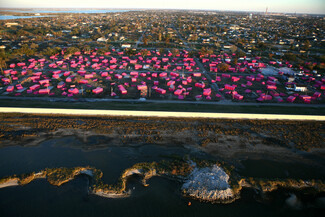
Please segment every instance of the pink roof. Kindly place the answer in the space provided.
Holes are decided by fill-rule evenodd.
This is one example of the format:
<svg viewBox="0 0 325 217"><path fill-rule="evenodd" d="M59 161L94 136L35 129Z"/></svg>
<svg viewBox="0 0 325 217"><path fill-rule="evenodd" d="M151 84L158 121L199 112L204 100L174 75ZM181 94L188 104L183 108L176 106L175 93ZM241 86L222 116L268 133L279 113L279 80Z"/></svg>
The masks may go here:
<svg viewBox="0 0 325 217"><path fill-rule="evenodd" d="M103 92L103 88L99 87L97 87L97 88L92 90L93 93L98 94L102 92Z"/></svg>
<svg viewBox="0 0 325 217"><path fill-rule="evenodd" d="M50 92L50 90L46 88L47 89L41 89L39 90L39 94L49 94Z"/></svg>
<svg viewBox="0 0 325 217"><path fill-rule="evenodd" d="M76 88L72 88L68 90L69 93L74 94L78 94L79 92L80 91Z"/></svg>
<svg viewBox="0 0 325 217"><path fill-rule="evenodd" d="M8 86L6 90L8 92L12 92L14 90L14 86Z"/></svg>
<svg viewBox="0 0 325 217"><path fill-rule="evenodd" d="M157 88L156 91L161 94L165 94L166 92L167 91L161 88Z"/></svg>
<svg viewBox="0 0 325 217"><path fill-rule="evenodd" d="M212 95L211 94L211 88L207 88L209 89L204 89L203 91L203 95L208 96Z"/></svg>

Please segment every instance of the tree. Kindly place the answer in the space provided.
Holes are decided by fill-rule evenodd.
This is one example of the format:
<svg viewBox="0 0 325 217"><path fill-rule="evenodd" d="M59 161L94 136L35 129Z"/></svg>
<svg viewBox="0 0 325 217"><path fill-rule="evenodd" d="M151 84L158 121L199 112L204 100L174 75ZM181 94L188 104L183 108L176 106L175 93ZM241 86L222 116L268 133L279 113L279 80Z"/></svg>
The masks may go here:
<svg viewBox="0 0 325 217"><path fill-rule="evenodd" d="M175 57L179 54L180 54L179 50L174 48L171 50L171 51L173 55L173 57Z"/></svg>
<svg viewBox="0 0 325 217"><path fill-rule="evenodd" d="M43 54L41 55L51 56L55 54L56 52L54 48L48 47L44 49L43 49L41 53Z"/></svg>
<svg viewBox="0 0 325 217"><path fill-rule="evenodd" d="M284 58L291 61L295 61L296 59L296 55L292 53L286 53L285 55L284 53Z"/></svg>
<svg viewBox="0 0 325 217"><path fill-rule="evenodd" d="M232 64L233 63L235 65L237 65L238 61L238 59L237 58L233 58Z"/></svg>
<svg viewBox="0 0 325 217"><path fill-rule="evenodd" d="M7 63L7 59L4 57L0 57L0 67L2 74L4 74L3 69L4 68L8 67L7 66L6 61Z"/></svg>
<svg viewBox="0 0 325 217"><path fill-rule="evenodd" d="M142 49L140 52L143 57L146 57L148 54L148 50L146 49Z"/></svg>
<svg viewBox="0 0 325 217"><path fill-rule="evenodd" d="M234 53L237 51L237 46L233 45L230 47L231 52Z"/></svg>
<svg viewBox="0 0 325 217"><path fill-rule="evenodd" d="M145 37L144 36L143 41L144 46L147 46L148 44L148 39L149 38Z"/></svg>
<svg viewBox="0 0 325 217"><path fill-rule="evenodd" d="M225 71L229 70L230 66L229 65L225 63L222 63L218 65L218 69L221 71L225 72Z"/></svg>
<svg viewBox="0 0 325 217"><path fill-rule="evenodd" d="M309 49L311 45L309 41L310 40L306 40L303 46L304 51L305 50L308 50Z"/></svg>
<svg viewBox="0 0 325 217"><path fill-rule="evenodd" d="M237 51L236 55L239 57L244 57L246 55L243 51L239 50L240 51Z"/></svg>
<svg viewBox="0 0 325 217"><path fill-rule="evenodd" d="M73 54L80 51L79 48L75 47L69 47L66 52L68 54Z"/></svg>
<svg viewBox="0 0 325 217"><path fill-rule="evenodd" d="M31 49L36 49L40 46L38 44L32 43L30 46Z"/></svg>

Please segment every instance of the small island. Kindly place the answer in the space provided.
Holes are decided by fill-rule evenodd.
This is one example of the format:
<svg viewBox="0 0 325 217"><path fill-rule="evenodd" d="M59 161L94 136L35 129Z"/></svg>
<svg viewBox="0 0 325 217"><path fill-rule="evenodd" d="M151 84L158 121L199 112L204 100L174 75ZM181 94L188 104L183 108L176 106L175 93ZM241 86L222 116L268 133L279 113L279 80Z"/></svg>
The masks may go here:
<svg viewBox="0 0 325 217"><path fill-rule="evenodd" d="M147 180L154 176L159 176L179 181L183 183L182 188L183 195L195 199L205 202L218 203L229 203L234 201L240 197L240 192L243 187L253 188L262 194L273 191L279 188L293 188L297 189L310 188L318 192L325 192L325 184L320 180L308 180L278 179L270 180L245 177L241 177L231 170L232 168L220 163L212 161L193 159L177 159L175 160L163 160L159 162L150 162L138 163L123 171L117 183L110 185L103 183L102 177L103 175L102 171L93 167L55 168L47 168L37 173L33 172L28 174L16 175L11 176L0 179L0 188L21 185L25 185L36 179L45 178L51 185L59 186L74 179L77 175L87 175L90 179L89 193L104 197L115 198L128 197L131 193L126 186L128 178L135 174L142 176L142 184L148 187Z"/></svg>

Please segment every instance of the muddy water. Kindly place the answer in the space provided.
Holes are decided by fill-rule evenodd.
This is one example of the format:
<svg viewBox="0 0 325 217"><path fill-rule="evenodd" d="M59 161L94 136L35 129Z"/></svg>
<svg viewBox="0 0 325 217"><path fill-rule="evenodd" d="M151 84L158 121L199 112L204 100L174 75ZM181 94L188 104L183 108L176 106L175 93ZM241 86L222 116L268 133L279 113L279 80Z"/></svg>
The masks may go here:
<svg viewBox="0 0 325 217"><path fill-rule="evenodd" d="M141 217L164 216L274 216L319 216L322 211L321 198L325 195L315 195L306 201L306 197L303 193L295 192L283 189L272 193L263 199L251 189L243 189L240 199L230 204L208 204L182 197L180 190L181 183L158 177L154 177L148 181L149 187L142 186L137 176L131 177L128 183L128 188L132 190L132 196L128 198L116 199L103 198L95 195L89 195L87 190L88 180L86 176L80 176L74 180L59 187L53 186L43 180L37 180L27 185L0 189L0 216L104 216L137 216ZM0 149L0 176L24 173L43 169L47 167L57 167L92 166L102 170L104 174L103 180L107 183L114 183L122 171L138 162L159 160L164 159L169 155L204 155L179 146L171 147L166 147L154 145L119 147L112 144L105 144L105 149L85 151L76 147L85 146L76 137L65 137L58 139L50 139L35 147L28 147L14 146ZM240 172L246 175L258 174L267 178L281 176L289 177L301 174L300 168L290 164L274 165L270 162L257 161L251 162L247 161L243 163L245 167ZM301 200L303 205L298 209L289 206L285 201L294 194ZM312 178L323 177L322 173L314 172L305 174L303 178ZM99 142L93 137L87 145L95 145ZM267 172L263 172L263 167L267 167ZM187 205L189 201L193 202L191 206Z"/></svg>

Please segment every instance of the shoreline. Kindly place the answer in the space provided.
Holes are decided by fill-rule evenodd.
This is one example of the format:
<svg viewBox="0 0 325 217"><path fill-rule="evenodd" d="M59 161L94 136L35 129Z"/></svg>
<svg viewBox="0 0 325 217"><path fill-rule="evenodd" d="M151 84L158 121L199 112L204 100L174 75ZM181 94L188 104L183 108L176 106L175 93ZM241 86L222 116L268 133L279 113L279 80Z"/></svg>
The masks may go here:
<svg viewBox="0 0 325 217"><path fill-rule="evenodd" d="M90 193L101 197L110 198L126 198L131 196L131 191L124 193L106 193L102 191L99 191L95 192L91 191Z"/></svg>
<svg viewBox="0 0 325 217"><path fill-rule="evenodd" d="M247 177L240 177L237 173L230 172L228 168L218 163L213 163L203 160L187 161L179 160L173 161L166 161L146 163L140 163L136 164L122 172L119 182L114 185L103 184L101 179L104 174L99 170L92 167L60 168L46 169L36 174L33 173L29 175L24 174L18 177L16 176L3 178L5 181L0 184L0 188L3 188L12 186L25 185L36 179L45 178L51 185L59 186L74 179L77 175L88 175L94 182L89 188L89 193L106 198L126 198L131 196L132 191L125 188L129 177L135 174L138 174L143 177L142 182L143 186L147 186L146 181L155 176L160 176L169 179L173 179L177 178L181 180L183 184L181 188L183 196L198 200L202 202L217 203L231 203L240 198L240 193L243 188L252 188L258 191L260 195L274 191L280 188L297 189L312 188L316 193L325 192L325 185L322 180L280 179L263 179ZM55 177L62 177L63 174L64 179Z"/></svg>
<svg viewBox="0 0 325 217"><path fill-rule="evenodd" d="M0 184L0 188L4 188L14 186L19 186L18 179L11 179L5 182Z"/></svg>

